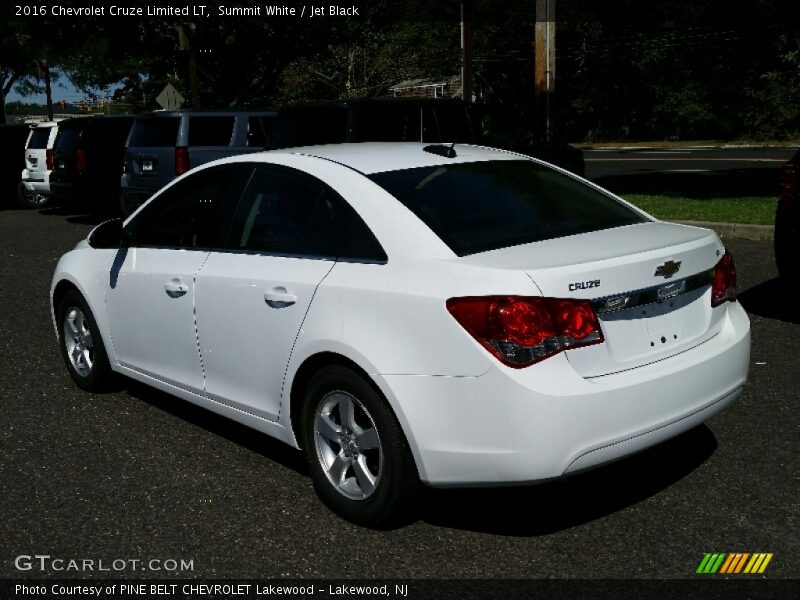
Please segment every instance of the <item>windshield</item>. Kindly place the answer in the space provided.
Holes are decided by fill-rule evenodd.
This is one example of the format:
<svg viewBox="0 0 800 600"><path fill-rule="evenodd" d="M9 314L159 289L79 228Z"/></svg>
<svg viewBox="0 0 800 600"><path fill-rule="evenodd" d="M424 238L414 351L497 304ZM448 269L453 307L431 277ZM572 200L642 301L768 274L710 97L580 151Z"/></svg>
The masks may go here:
<svg viewBox="0 0 800 600"><path fill-rule="evenodd" d="M642 222L645 218L619 201L579 181L533 161L493 161L425 167L374 174L369 177L411 210L459 256L511 246Z"/></svg>

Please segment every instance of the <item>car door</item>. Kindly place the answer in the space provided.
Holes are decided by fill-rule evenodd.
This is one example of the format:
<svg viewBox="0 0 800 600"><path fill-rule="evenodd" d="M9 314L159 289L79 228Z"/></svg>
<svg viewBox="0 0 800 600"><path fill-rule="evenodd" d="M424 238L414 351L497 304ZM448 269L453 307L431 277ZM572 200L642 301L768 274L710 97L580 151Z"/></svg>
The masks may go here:
<svg viewBox="0 0 800 600"><path fill-rule="evenodd" d="M336 194L320 181L294 170L270 165L258 165L247 185L231 225L226 252L211 252L197 278L195 304L198 326L198 334L206 380L206 393L210 398L271 420L278 419L284 375L294 343L318 286L335 264L342 214Z"/></svg>
<svg viewBox="0 0 800 600"><path fill-rule="evenodd" d="M181 180L156 197L127 223L124 232L125 247L120 250L111 269L106 296L106 302L114 352L122 365L179 387L198 392L203 391L203 375L197 340L194 310L195 279L212 247L219 244L225 231L227 206L236 200L238 175L242 170L235 165L225 165L199 171Z"/></svg>

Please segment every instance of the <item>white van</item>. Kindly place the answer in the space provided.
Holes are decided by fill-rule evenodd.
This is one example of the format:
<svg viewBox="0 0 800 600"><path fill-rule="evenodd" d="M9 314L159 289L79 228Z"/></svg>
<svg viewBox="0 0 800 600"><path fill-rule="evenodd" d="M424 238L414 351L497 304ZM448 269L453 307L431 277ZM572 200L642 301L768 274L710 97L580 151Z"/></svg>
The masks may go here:
<svg viewBox="0 0 800 600"><path fill-rule="evenodd" d="M18 189L18 200L23 207L32 208L40 208L46 205L49 199L50 191L50 175L53 169L53 148L58 128L56 121L45 121L32 127L25 146L25 167L22 172L21 179Z"/></svg>

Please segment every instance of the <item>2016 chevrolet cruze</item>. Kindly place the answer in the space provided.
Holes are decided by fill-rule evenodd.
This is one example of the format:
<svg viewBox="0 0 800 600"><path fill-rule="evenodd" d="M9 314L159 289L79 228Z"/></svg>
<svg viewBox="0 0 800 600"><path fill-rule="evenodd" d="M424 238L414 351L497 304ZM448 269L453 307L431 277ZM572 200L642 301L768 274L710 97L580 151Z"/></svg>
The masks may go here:
<svg viewBox="0 0 800 600"><path fill-rule="evenodd" d="M54 321L65 363L76 384L90 391L101 390L116 371L248 425L305 451L319 495L336 513L371 527L393 523L411 507L422 486L468 486L531 482L573 473L633 453L703 422L741 395L749 363L749 320L735 298L736 276L732 258L712 231L658 221L595 185L532 158L474 146L364 143L300 148L227 158L195 169L166 187L124 222L103 223L58 262L51 288Z"/></svg>

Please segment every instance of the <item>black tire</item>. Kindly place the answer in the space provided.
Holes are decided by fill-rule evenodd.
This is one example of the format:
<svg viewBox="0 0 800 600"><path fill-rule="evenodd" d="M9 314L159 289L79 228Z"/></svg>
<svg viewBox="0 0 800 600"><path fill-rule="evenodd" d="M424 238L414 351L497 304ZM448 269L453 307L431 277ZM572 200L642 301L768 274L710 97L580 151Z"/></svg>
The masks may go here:
<svg viewBox="0 0 800 600"><path fill-rule="evenodd" d="M19 206L29 209L34 209L43 208L47 206L49 202L49 197L38 193L28 191L22 182L19 182L17 189L17 201Z"/></svg>
<svg viewBox="0 0 800 600"><path fill-rule="evenodd" d="M415 463L406 439L394 414L386 401L377 389L354 371L343 366L333 365L321 369L310 381L305 390L301 415L301 439L317 493L326 505L340 516L356 524L374 528L390 528L406 523L413 515L422 488ZM362 431L369 429L370 421L374 426L379 440L377 449L355 449L357 460L372 460L379 465L373 489L366 498L354 499L346 496L333 482L324 466L325 454L331 457L331 446L325 447L326 442L317 431L317 415L320 410L334 399L348 396L356 401L355 415L361 419ZM343 470L343 479L358 486L356 474L352 465ZM345 455L345 446L340 444L336 459ZM333 421L338 415L340 423L345 420L335 412L330 414ZM374 452L380 454L380 460L375 459Z"/></svg>
<svg viewBox="0 0 800 600"><path fill-rule="evenodd" d="M106 351L92 312L85 300L76 290L70 290L64 295L59 304L57 315L58 334L61 354L71 378L81 389L91 392L101 392L109 389L113 376ZM81 344L76 348L76 339L65 331L65 326L73 330L81 330ZM70 359L71 347L78 353L78 349L83 349L78 360ZM82 316L81 322L84 326L70 327L69 321L75 326L75 317L78 313ZM87 331L90 338L85 335Z"/></svg>

